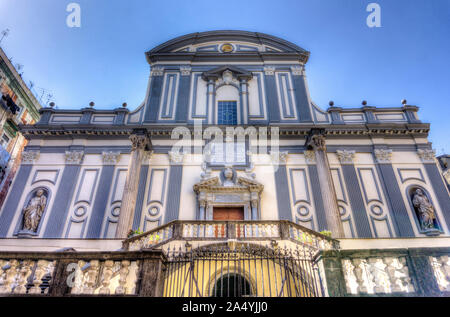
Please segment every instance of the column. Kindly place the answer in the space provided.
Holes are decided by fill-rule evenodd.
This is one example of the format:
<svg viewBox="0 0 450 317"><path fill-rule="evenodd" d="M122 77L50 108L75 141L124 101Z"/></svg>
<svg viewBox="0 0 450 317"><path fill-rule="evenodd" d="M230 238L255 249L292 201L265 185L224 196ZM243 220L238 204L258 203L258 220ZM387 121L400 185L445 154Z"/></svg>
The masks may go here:
<svg viewBox="0 0 450 317"><path fill-rule="evenodd" d="M344 233L340 215L334 186L330 170L326 151L325 138L322 131L313 129L307 139L306 146L310 149L314 151L316 161L317 171L321 194L325 209L325 214L327 226L327 229L332 232L332 238L339 238L344 237Z"/></svg>
<svg viewBox="0 0 450 317"><path fill-rule="evenodd" d="M241 79L240 83L241 87L241 93L240 91L241 97L241 112L240 117L241 119L240 124L248 124L248 104L249 106L248 99L248 83L246 79Z"/></svg>
<svg viewBox="0 0 450 317"><path fill-rule="evenodd" d="M138 190L139 177L143 159L145 156L145 151L150 144L150 142L146 134L141 132L131 135L130 139L132 143L132 148L130 162L128 168L128 172L123 194L118 224L116 234L116 238L126 238L132 225Z"/></svg>
<svg viewBox="0 0 450 317"><path fill-rule="evenodd" d="M215 84L214 82L211 78L209 81L208 79L207 90L207 112L208 116L207 121L208 124L214 124L216 123L215 118L215 110L214 112L215 106L214 102L215 88Z"/></svg>

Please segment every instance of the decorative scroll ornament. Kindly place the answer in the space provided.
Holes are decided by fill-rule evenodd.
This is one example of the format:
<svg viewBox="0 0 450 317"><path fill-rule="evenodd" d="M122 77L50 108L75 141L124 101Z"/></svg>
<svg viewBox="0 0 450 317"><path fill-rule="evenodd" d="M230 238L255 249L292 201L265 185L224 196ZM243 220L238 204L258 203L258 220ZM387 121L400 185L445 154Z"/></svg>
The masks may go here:
<svg viewBox="0 0 450 317"><path fill-rule="evenodd" d="M392 150L388 149L376 149L374 152L377 162L378 163L391 163L392 157Z"/></svg>
<svg viewBox="0 0 450 317"><path fill-rule="evenodd" d="M439 230L436 225L436 220L435 209L421 189L417 189L413 195L413 199L412 201L420 219L420 222L422 230L427 231L431 230L432 231Z"/></svg>
<svg viewBox="0 0 450 317"><path fill-rule="evenodd" d="M183 152L173 151L169 151L168 154L169 154L170 162L173 163L182 163L183 159L185 154Z"/></svg>
<svg viewBox="0 0 450 317"><path fill-rule="evenodd" d="M151 76L163 76L164 72L164 68L163 67L159 67L155 66L157 67L152 67L151 72Z"/></svg>
<svg viewBox="0 0 450 317"><path fill-rule="evenodd" d="M303 75L303 71L304 71L303 67L299 66L295 66L291 67L291 69L292 75L296 76L300 76Z"/></svg>
<svg viewBox="0 0 450 317"><path fill-rule="evenodd" d="M67 151L66 150L65 155L66 164L80 164L84 156L84 151Z"/></svg>
<svg viewBox="0 0 450 317"><path fill-rule="evenodd" d="M275 71L275 67L269 66L265 67L264 68L265 75L274 75Z"/></svg>
<svg viewBox="0 0 450 317"><path fill-rule="evenodd" d="M270 154L272 162L273 163L277 164L278 163L286 164L288 155L288 152L286 151L282 152L276 151L270 151Z"/></svg>
<svg viewBox="0 0 450 317"><path fill-rule="evenodd" d="M139 150L145 150L145 148L149 145L149 141L147 137L148 136L142 135L134 134L130 136L130 139L132 143L132 151Z"/></svg>
<svg viewBox="0 0 450 317"><path fill-rule="evenodd" d="M36 233L38 227L47 202L47 193L42 189L38 189L34 194L26 206L23 210L23 226L22 230L34 233Z"/></svg>
<svg viewBox="0 0 450 317"><path fill-rule="evenodd" d="M307 164L313 164L317 163L315 161L315 155L314 151L310 150L304 152L305 158Z"/></svg>
<svg viewBox="0 0 450 317"><path fill-rule="evenodd" d="M419 157L421 158L422 162L427 162L434 163L435 161L435 155L436 151L435 150L427 149L428 150L419 149L417 152Z"/></svg>
<svg viewBox="0 0 450 317"><path fill-rule="evenodd" d="M314 134L313 136L312 134L307 142L306 146L310 148L315 151L326 151L326 143L324 135L320 134Z"/></svg>
<svg viewBox="0 0 450 317"><path fill-rule="evenodd" d="M191 74L192 68L188 66L182 66L180 67L181 75L184 76L189 76Z"/></svg>
<svg viewBox="0 0 450 317"><path fill-rule="evenodd" d="M22 152L22 164L32 164L39 158L40 152L38 151L24 151L26 152Z"/></svg>
<svg viewBox="0 0 450 317"><path fill-rule="evenodd" d="M353 162L355 155L355 151L341 150L337 150L337 155L341 164L353 164Z"/></svg>
<svg viewBox="0 0 450 317"><path fill-rule="evenodd" d="M227 70L223 72L222 76L217 83L217 86L225 85L229 85L233 83L233 84L238 85L239 83L234 77L233 72L229 71L231 70Z"/></svg>
<svg viewBox="0 0 450 317"><path fill-rule="evenodd" d="M120 156L120 153L118 152L114 152L110 151L108 152L104 152L102 153L103 163L106 165L116 165L119 160Z"/></svg>

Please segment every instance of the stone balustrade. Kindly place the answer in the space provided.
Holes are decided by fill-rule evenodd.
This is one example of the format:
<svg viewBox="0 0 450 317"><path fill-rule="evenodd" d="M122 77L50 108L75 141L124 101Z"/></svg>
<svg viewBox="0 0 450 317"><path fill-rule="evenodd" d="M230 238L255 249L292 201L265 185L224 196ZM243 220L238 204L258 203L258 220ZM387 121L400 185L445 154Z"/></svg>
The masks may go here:
<svg viewBox="0 0 450 317"><path fill-rule="evenodd" d="M235 239L240 241L271 240L288 240L296 243L302 246L318 250L323 250L338 249L339 245L338 241L291 222L289 221L179 221L177 220L140 235L125 240L123 244L123 249L132 251L146 249L156 248L167 242L175 240L187 240L191 241L200 240L225 241L231 239Z"/></svg>
<svg viewBox="0 0 450 317"><path fill-rule="evenodd" d="M450 264L449 260L450 248L409 248L411 249L357 250L321 251L317 260L322 261L328 289L330 296L450 296Z"/></svg>
<svg viewBox="0 0 450 317"><path fill-rule="evenodd" d="M158 295L154 278L145 273L150 271L149 266L160 270L164 257L161 251L142 251L138 252L104 252L100 253L90 252L58 252L36 253L27 252L13 253L0 253L0 295L4 296L13 295L65 296L88 295L116 295L153 296ZM150 288L146 282L136 283L143 279L153 284Z"/></svg>
<svg viewBox="0 0 450 317"><path fill-rule="evenodd" d="M378 257L360 258L342 259L343 263L344 273L347 291L350 294L377 294L400 293L413 293L415 290L411 280L409 269L407 264L406 257L400 256L392 256L390 257Z"/></svg>
<svg viewBox="0 0 450 317"><path fill-rule="evenodd" d="M438 284L439 289L443 292L450 292L450 254L445 255L437 256L431 256L430 259L431 267L432 265L434 275Z"/></svg>

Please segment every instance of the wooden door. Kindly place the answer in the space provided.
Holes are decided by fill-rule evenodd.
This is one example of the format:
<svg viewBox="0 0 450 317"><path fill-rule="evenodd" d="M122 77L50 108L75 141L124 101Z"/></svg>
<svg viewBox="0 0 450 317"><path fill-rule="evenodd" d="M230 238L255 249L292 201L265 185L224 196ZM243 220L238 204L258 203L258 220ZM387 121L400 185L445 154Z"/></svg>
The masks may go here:
<svg viewBox="0 0 450 317"><path fill-rule="evenodd" d="M213 212L213 220L219 220L224 221L231 220L229 221L236 220L244 220L244 208L242 207L214 207Z"/></svg>

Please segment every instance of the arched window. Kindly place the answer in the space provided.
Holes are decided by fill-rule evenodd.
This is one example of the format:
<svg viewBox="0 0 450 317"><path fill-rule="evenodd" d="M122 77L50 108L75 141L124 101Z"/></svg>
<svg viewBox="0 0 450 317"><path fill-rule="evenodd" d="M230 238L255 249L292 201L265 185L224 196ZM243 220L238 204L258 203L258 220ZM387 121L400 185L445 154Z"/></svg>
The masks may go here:
<svg viewBox="0 0 450 317"><path fill-rule="evenodd" d="M246 278L239 274L224 274L217 280L214 286L212 296L219 297L237 297L250 296L252 293L250 284Z"/></svg>

